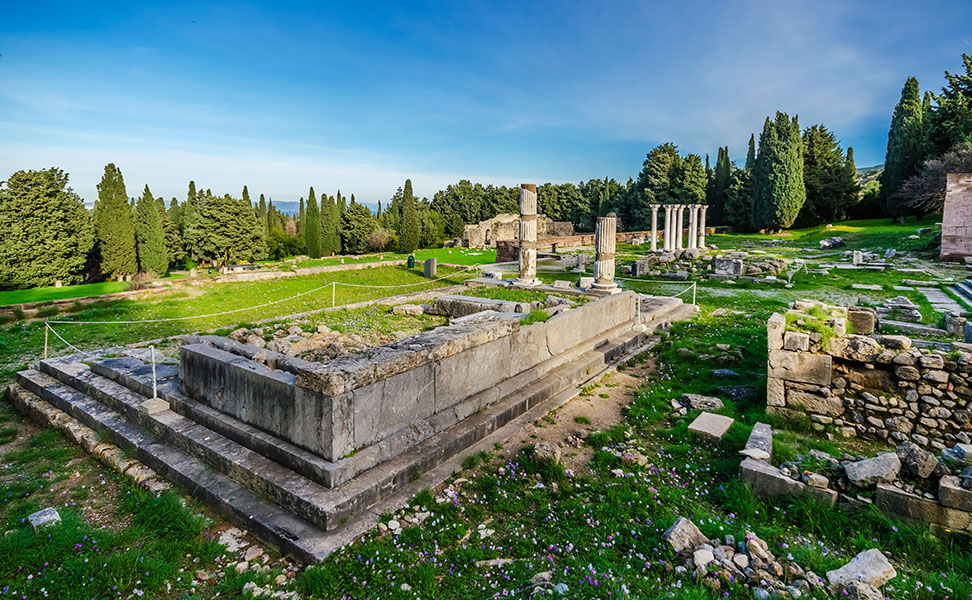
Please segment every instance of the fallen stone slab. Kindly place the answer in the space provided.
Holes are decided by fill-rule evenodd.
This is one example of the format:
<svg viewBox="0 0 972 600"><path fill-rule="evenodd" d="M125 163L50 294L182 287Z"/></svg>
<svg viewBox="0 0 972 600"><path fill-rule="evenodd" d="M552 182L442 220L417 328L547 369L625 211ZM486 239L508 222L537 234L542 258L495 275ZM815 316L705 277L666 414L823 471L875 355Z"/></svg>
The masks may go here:
<svg viewBox="0 0 972 600"><path fill-rule="evenodd" d="M904 469L912 475L923 479L929 477L935 470L938 466L938 458L932 453L923 449L912 442L908 441L903 443L896 448L895 452L901 462Z"/></svg>
<svg viewBox="0 0 972 600"><path fill-rule="evenodd" d="M764 423L756 423L751 433L743 450L739 454L758 460L769 460L772 454L772 427Z"/></svg>
<svg viewBox="0 0 972 600"><path fill-rule="evenodd" d="M850 286L854 289L860 289L865 290L878 291L883 290L883 286L879 284L869 284L855 283Z"/></svg>
<svg viewBox="0 0 972 600"><path fill-rule="evenodd" d="M960 486L959 477L948 475L940 478L938 495L939 501L944 506L964 511L972 512L972 490L965 489Z"/></svg>
<svg viewBox="0 0 972 600"><path fill-rule="evenodd" d="M422 315L424 311L422 306L417 304L401 304L393 307L393 314L398 315Z"/></svg>
<svg viewBox="0 0 972 600"><path fill-rule="evenodd" d="M697 410L715 410L723 408L724 404L721 399L711 396L706 396L697 394L683 393L680 400L682 405Z"/></svg>
<svg viewBox="0 0 972 600"><path fill-rule="evenodd" d="M900 471L901 463L896 454L888 452L869 459L851 463L845 466L845 472L850 482L859 487L868 487L877 483L894 481Z"/></svg>
<svg viewBox="0 0 972 600"><path fill-rule="evenodd" d="M688 549L692 549L704 543L708 543L708 539L705 536L691 520L683 517L679 517L672 526L663 533L662 539L671 545L673 549L677 552Z"/></svg>
<svg viewBox="0 0 972 600"><path fill-rule="evenodd" d="M35 532L41 529L59 524L61 521L58 511L52 507L49 507L28 515L28 521Z"/></svg>
<svg viewBox="0 0 972 600"><path fill-rule="evenodd" d="M847 584L852 581L860 581L876 587L880 587L896 576L897 572L882 552L878 549L873 548L860 553L844 566L826 573L829 583L834 586Z"/></svg>
<svg viewBox="0 0 972 600"><path fill-rule="evenodd" d="M740 478L746 483L760 496L773 497L789 497L803 495L809 495L830 506L835 506L838 494L835 490L813 487L784 475L775 467L766 461L749 458L745 458L740 465Z"/></svg>
<svg viewBox="0 0 972 600"><path fill-rule="evenodd" d="M896 487L882 483L877 485L877 491L874 498L875 503L882 511L893 513L915 520L933 524L957 531L972 531L972 513L942 505L935 501L905 491Z"/></svg>
<svg viewBox="0 0 972 600"><path fill-rule="evenodd" d="M689 425L688 430L702 436L714 439L721 439L731 426L734 421L732 418L707 412L703 412Z"/></svg>

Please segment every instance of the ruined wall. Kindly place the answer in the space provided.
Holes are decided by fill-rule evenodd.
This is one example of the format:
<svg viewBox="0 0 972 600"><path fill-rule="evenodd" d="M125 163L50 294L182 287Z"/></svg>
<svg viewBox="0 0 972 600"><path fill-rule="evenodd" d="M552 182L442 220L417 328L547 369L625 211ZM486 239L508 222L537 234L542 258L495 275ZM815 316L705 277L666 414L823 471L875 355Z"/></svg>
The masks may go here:
<svg viewBox="0 0 972 600"><path fill-rule="evenodd" d="M465 224L462 240L462 246L469 247L494 246L502 242L518 241L519 237L519 215L503 213L492 218L476 224ZM537 226L538 239L557 236L570 236L574 234L573 224L569 222L557 222L544 215L538 215Z"/></svg>
<svg viewBox="0 0 972 600"><path fill-rule="evenodd" d="M972 255L972 173L949 173L947 177L946 194L943 213L941 256L941 260L961 260Z"/></svg>
<svg viewBox="0 0 972 600"><path fill-rule="evenodd" d="M451 426L520 389L629 327L636 315L634 295L628 292L592 301L580 307L554 315L546 322L521 327L519 318L484 318L442 327L369 350L367 354L320 363L307 363L223 338L191 338L182 350L180 374L185 391L196 399L334 462L369 445L379 445L382 459L398 454L405 448Z"/></svg>
<svg viewBox="0 0 972 600"><path fill-rule="evenodd" d="M972 433L972 354L961 350L948 354L913 347L910 339L903 336L871 336L846 333L847 309L824 307L836 315L825 324L832 329L826 336L810 330L800 331L800 321L812 319L806 311L825 305L801 301L785 315L776 312L767 323L768 348L767 409L772 412L809 415L816 430L832 430L841 435L886 439L898 443L910 440L923 447L943 450L948 443Z"/></svg>

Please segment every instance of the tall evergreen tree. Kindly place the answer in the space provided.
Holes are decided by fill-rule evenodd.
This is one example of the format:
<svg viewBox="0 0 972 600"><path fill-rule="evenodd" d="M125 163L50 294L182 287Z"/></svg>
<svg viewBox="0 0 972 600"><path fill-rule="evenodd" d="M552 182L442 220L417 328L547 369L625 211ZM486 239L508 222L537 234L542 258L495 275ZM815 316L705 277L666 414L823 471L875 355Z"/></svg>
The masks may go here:
<svg viewBox="0 0 972 600"><path fill-rule="evenodd" d="M334 197L324 194L321 201L322 231L322 248L324 255L334 255L341 252L341 217Z"/></svg>
<svg viewBox="0 0 972 600"><path fill-rule="evenodd" d="M731 171L726 196L726 202L724 212L725 222L733 227L734 231L749 231L752 227L752 216L753 212L752 205L753 198L752 181L752 173L755 167L756 156L755 145L755 138L751 134L744 168Z"/></svg>
<svg viewBox="0 0 972 600"><path fill-rule="evenodd" d="M675 175L672 191L672 196L675 201L682 204L701 204L705 202L707 180L706 171L700 157L695 154L690 154L680 161L680 166Z"/></svg>
<svg viewBox="0 0 972 600"><path fill-rule="evenodd" d="M259 260L266 256L267 247L260 233L255 213L251 205L227 195L220 197L214 196L208 191L197 203L198 217L191 228L186 231L186 236L198 251L200 260L212 261L215 265L225 265L237 262Z"/></svg>
<svg viewBox="0 0 972 600"><path fill-rule="evenodd" d="M94 227L82 200L68 185L68 175L58 168L52 168L40 171L17 171L0 184L0 246L0 288L18 288L51 285L59 280L66 284L78 283L82 280L88 255L94 244Z"/></svg>
<svg viewBox="0 0 972 600"><path fill-rule="evenodd" d="M901 97L894 110L890 127L884 169L880 176L880 197L886 214L903 219L908 213L907 205L898 198L898 191L902 182L916 174L919 170L925 154L925 129L923 124L922 101L917 80L909 76L902 90Z"/></svg>
<svg viewBox="0 0 972 600"><path fill-rule="evenodd" d="M183 239L183 246L187 258L193 261L198 260L198 250L192 245L191 236L186 235L186 231L196 226L198 218L198 196L194 180L190 180L188 187L186 202L182 205L182 216L180 224L180 233Z"/></svg>
<svg viewBox="0 0 972 600"><path fill-rule="evenodd" d="M675 202L673 191L674 180L681 167L681 159L675 144L667 142L652 149L647 155L641 172L629 191L629 199L628 218L634 227L642 228L650 221L650 204L661 204Z"/></svg>
<svg viewBox="0 0 972 600"><path fill-rule="evenodd" d="M371 212L365 207L352 200L342 216L342 244L346 252L353 254L360 254L368 251L368 235L376 228L377 224Z"/></svg>
<svg viewBox="0 0 972 600"><path fill-rule="evenodd" d="M314 191L313 187L311 187L309 193L306 210L305 237L305 241L308 255L312 258L320 258L323 254L323 248L322 241L323 233L321 221L321 215Z"/></svg>
<svg viewBox="0 0 972 600"><path fill-rule="evenodd" d="M945 71L946 82L941 95L933 96L936 106L931 107L930 113L926 110L923 118L928 119L928 145L926 154L928 158L937 159L956 146L972 141L972 56L962 53L964 73L955 74Z"/></svg>
<svg viewBox="0 0 972 600"><path fill-rule="evenodd" d="M767 118L761 135L753 178L753 190L754 224L757 228L778 231L791 227L806 199L806 191L803 179L802 139L797 117L791 119L786 113L778 112L774 121Z"/></svg>
<svg viewBox="0 0 972 600"><path fill-rule="evenodd" d="M170 214L172 210L167 213L164 198L158 197L156 200L158 212L161 218L164 236L167 255L167 266L174 264L182 259L184 255L182 248L182 240L177 225L171 218ZM178 211L178 205L173 197L172 202L173 207Z"/></svg>
<svg viewBox="0 0 972 600"><path fill-rule="evenodd" d="M717 159L712 178L712 196L708 200L709 207L708 211L709 215L709 222L713 224L721 224L726 221L725 214L725 208L732 169L732 165L729 158L728 147L723 147L718 149Z"/></svg>
<svg viewBox="0 0 972 600"><path fill-rule="evenodd" d="M807 128L803 134L804 180L806 191L806 199L797 221L800 226L809 226L821 223L845 218L848 209L859 201L859 190L856 183L856 174L848 181L845 156L834 134L823 125L814 125Z"/></svg>
<svg viewBox="0 0 972 600"><path fill-rule="evenodd" d="M405 253L409 253L413 252L418 248L421 232L421 224L416 206L416 200L413 194L411 180L407 179L404 186L403 194L401 228L398 232L401 251Z"/></svg>
<svg viewBox="0 0 972 600"><path fill-rule="evenodd" d="M101 259L100 264L101 271L110 278L136 274L138 267L135 237L135 228L122 173L112 162L106 166L101 181L98 185L98 200L94 203L95 227Z"/></svg>
<svg viewBox="0 0 972 600"><path fill-rule="evenodd" d="M158 203L152 195L147 184L135 207L135 224L138 260L141 271L159 276L164 275L168 266L168 253L162 219L158 209Z"/></svg>

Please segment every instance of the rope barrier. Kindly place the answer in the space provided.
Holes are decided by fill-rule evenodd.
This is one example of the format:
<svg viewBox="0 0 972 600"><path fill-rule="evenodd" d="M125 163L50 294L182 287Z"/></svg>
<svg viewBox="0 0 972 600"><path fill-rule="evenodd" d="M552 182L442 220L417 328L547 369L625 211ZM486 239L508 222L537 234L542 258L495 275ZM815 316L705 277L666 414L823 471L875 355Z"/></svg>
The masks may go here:
<svg viewBox="0 0 972 600"><path fill-rule="evenodd" d="M467 267L456 272L439 278L415 283L385 286L378 286L362 284L352 284L343 282L333 281L308 291L298 293L290 297L248 307L208 314L154 319L102 321L46 321L52 324L126 324L157 323L216 317L258 309L290 301L300 297L318 292L328 287L340 285L355 287L381 289L404 288L434 283L474 269L480 269L479 265Z"/></svg>

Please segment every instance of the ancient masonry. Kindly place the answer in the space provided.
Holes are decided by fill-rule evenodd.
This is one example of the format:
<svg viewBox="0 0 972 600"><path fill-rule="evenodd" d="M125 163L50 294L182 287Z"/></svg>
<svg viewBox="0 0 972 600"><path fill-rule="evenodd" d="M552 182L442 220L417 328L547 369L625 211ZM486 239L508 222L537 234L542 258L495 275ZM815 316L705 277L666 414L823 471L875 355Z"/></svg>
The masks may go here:
<svg viewBox="0 0 972 600"><path fill-rule="evenodd" d="M93 452L102 452L105 440L162 477L187 490L224 517L282 551L306 562L316 562L373 526L379 514L399 508L417 491L439 484L457 470L466 454L491 448L574 396L579 386L640 349L656 329L692 315L696 309L677 298L658 298L626 292L587 295L587 303L570 302L570 296L584 296L585 292L535 284L530 289L557 294L538 306L451 295L430 306L406 305L410 308L458 316L448 325L358 353L316 363L219 336L184 336L176 364L149 364L145 350L118 348L46 359L19 374L7 394L13 402L38 419L67 430L90 431L82 443ZM534 186L522 186L521 202L525 218L536 213ZM535 254L522 255L525 276L535 280ZM546 310L549 320L526 325L521 322L533 310ZM536 220L523 219L522 239L530 242ZM510 285L498 280L472 279L466 285ZM613 246L603 246L605 262Z"/></svg>
<svg viewBox="0 0 972 600"><path fill-rule="evenodd" d="M972 173L949 173L947 177L946 194L943 213L941 255L941 260L962 260L968 257L972 257Z"/></svg>
<svg viewBox="0 0 972 600"><path fill-rule="evenodd" d="M767 408L774 412L809 415L816 430L831 430L845 436L864 436L899 443L910 441L924 448L940 450L957 441L968 441L972 426L972 347L955 343L957 350L950 354L915 348L908 337L893 335L872 335L876 319L873 309L833 307L810 301L799 301L785 314L775 313L767 323L768 349Z"/></svg>
<svg viewBox="0 0 972 600"><path fill-rule="evenodd" d="M615 281L616 220L614 212L608 215L597 219L595 243L596 253L594 267L594 281L592 285L592 292L603 294L611 294L618 293L620 289Z"/></svg>
<svg viewBox="0 0 972 600"><path fill-rule="evenodd" d="M536 274L537 244L537 196L535 184L522 184L519 197L520 212L519 274L517 284L529 286L539 285L541 283Z"/></svg>
<svg viewBox="0 0 972 600"><path fill-rule="evenodd" d="M495 246L501 242L516 242L519 238L519 218L516 214L502 213L490 219L482 221L476 224L470 224L465 226L461 240L457 240L456 245L461 245L465 247L484 247ZM537 222L537 235L539 239L569 237L574 235L573 223L554 221L544 215L538 215Z"/></svg>
<svg viewBox="0 0 972 600"><path fill-rule="evenodd" d="M665 209L665 229L663 233L663 251L672 252L683 249L683 245L685 233L683 221L685 210L689 209L689 222L687 248L692 249L705 249L706 217L707 205L656 204L651 206L652 210L652 226L650 240L652 252L657 250L657 214L660 207Z"/></svg>

